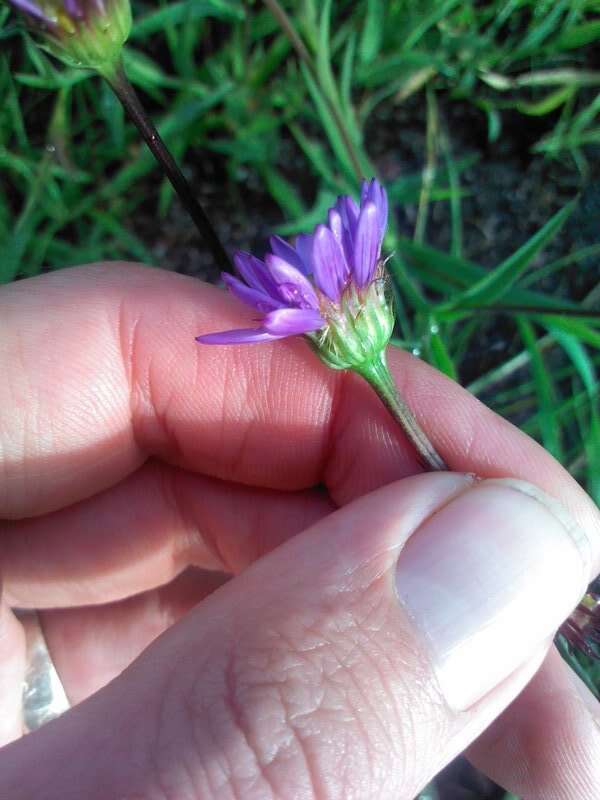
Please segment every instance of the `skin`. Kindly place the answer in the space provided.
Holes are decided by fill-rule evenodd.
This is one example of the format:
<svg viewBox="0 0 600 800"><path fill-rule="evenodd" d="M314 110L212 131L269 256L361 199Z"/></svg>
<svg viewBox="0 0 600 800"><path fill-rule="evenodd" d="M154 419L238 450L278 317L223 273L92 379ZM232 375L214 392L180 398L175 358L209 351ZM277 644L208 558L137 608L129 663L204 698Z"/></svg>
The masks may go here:
<svg viewBox="0 0 600 800"><path fill-rule="evenodd" d="M2 744L21 734L19 694L24 668L24 635L10 608L38 608L52 656L75 710L53 724L0 750L0 795L15 798L125 797L137 800L238 797L411 797L440 767L439 742L454 741L443 762L468 746L471 759L504 786L525 798L585 799L597 795L600 757L600 723L595 703L554 652L531 659L504 694L469 724L444 710L416 723L407 743L395 745L411 700L406 677L427 674L412 633L386 609L372 653L352 626L367 606L377 616L387 595L378 581L349 587L348 602L361 597L346 634L361 644L361 659L341 677L355 688L375 680L381 694L365 723L332 720L315 706L324 674L312 655L304 660L306 630L336 643L343 615L328 587L339 586L343 568L364 544L364 525L374 525L372 545L382 572L390 566L387 508L391 490L425 498L424 477L411 449L370 389L354 376L326 370L300 339L246 347L199 347L192 338L199 333L254 325L254 313L220 290L188 278L135 265L103 264L68 270L13 284L0 291L0 366L0 563L3 581L0 620L0 690L2 698ZM404 352L392 351L389 362L399 388L437 449L454 472L528 480L560 500L582 527L600 529L599 510L569 475L538 445L442 375ZM282 702L276 666L290 656L304 691L293 694L293 714L318 725L339 749L314 744L287 751L271 742ZM221 734L221 716L208 705L207 686L222 686L233 694L236 737ZM427 491L443 500L459 490L463 479L437 476ZM268 634L301 610L303 624L272 643ZM321 581L318 605L307 590L317 572ZM253 779L245 785L236 770L239 763ZM505 709L543 659L543 664L518 697ZM292 730L287 694L284 730Z"/></svg>

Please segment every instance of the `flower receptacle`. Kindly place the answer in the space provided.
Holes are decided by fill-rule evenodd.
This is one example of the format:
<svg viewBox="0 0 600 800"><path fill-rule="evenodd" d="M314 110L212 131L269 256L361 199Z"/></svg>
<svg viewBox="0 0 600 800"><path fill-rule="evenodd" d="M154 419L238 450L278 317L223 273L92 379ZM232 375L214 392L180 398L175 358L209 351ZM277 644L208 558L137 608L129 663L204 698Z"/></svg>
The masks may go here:
<svg viewBox="0 0 600 800"><path fill-rule="evenodd" d="M394 326L394 316L392 306L386 290L385 267L379 263L374 279L362 290L353 283L349 285L335 304L323 299L321 312L328 325L321 330L307 335L322 361L332 368L361 370L379 359L390 340Z"/></svg>

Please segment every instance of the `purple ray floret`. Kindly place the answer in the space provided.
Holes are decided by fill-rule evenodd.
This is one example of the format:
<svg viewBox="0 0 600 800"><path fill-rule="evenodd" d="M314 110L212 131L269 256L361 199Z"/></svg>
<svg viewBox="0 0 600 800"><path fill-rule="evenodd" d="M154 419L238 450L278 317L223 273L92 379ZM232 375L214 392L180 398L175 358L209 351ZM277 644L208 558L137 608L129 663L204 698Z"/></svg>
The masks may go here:
<svg viewBox="0 0 600 800"><path fill-rule="evenodd" d="M36 3L31 0L9 0L10 3L17 9L33 18L50 26L56 21L49 17Z"/></svg>
<svg viewBox="0 0 600 800"><path fill-rule="evenodd" d="M82 19L84 15L83 9L79 0L63 0L65 12L73 19Z"/></svg>
<svg viewBox="0 0 600 800"><path fill-rule="evenodd" d="M312 234L300 234L293 245L274 235L270 240L271 250L263 261L248 253L238 252L234 258L240 278L224 274L223 279L230 290L237 298L264 315L260 327L197 336L197 341L207 344L222 344L266 341L320 330L328 326L328 309L339 303L343 294L351 287L360 293L373 281L381 256L381 248L387 225L388 207L386 192L376 179L362 182L360 207L351 196L340 196L327 214L327 224L318 224Z"/></svg>
<svg viewBox="0 0 600 800"><path fill-rule="evenodd" d="M104 0L56 0L43 4L38 3L33 0L7 0L11 5L28 16L31 20L41 22L53 31L61 27L58 14L64 14L67 18L76 23L84 20L96 12L102 15L108 13Z"/></svg>

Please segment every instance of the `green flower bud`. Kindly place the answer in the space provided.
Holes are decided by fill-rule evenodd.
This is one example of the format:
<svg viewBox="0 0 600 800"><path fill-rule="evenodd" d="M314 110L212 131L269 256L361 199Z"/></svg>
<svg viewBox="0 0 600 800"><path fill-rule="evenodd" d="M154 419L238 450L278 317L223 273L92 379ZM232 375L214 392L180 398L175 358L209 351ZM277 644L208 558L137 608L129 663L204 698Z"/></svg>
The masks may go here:
<svg viewBox="0 0 600 800"><path fill-rule="evenodd" d="M131 12L129 0L8 0L11 4L23 14L30 29L37 34L43 47L69 66L95 69L103 73L111 73L118 63L123 46L129 35L131 27Z"/></svg>

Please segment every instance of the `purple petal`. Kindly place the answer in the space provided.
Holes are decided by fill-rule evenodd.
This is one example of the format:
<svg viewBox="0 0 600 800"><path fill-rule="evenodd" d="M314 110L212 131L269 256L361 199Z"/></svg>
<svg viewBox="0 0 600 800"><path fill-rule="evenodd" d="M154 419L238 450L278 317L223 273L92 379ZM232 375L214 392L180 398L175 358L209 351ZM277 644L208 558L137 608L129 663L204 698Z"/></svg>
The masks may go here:
<svg viewBox="0 0 600 800"><path fill-rule="evenodd" d="M265 330L277 336L288 336L301 334L317 330L325 326L325 322L319 312L312 309L281 309L269 313L264 317L263 324Z"/></svg>
<svg viewBox="0 0 600 800"><path fill-rule="evenodd" d="M84 16L83 10L80 5L78 0L64 0L64 7L67 14L73 19L82 19Z"/></svg>
<svg viewBox="0 0 600 800"><path fill-rule="evenodd" d="M361 183L361 193L360 202L361 208L371 199L369 195L373 183L375 179L368 180L363 180Z"/></svg>
<svg viewBox="0 0 600 800"><path fill-rule="evenodd" d="M272 341L283 337L282 335L278 335L267 332L264 328L258 328L254 329L239 329L207 334L196 337L196 341L202 344L228 344L264 342Z"/></svg>
<svg viewBox="0 0 600 800"><path fill-rule="evenodd" d="M337 200L335 208L341 216L344 228L348 233L351 240L353 240L356 232L356 227L359 214L359 208L351 196L340 196Z"/></svg>
<svg viewBox="0 0 600 800"><path fill-rule="evenodd" d="M277 286L281 298L288 304L300 308L318 308L318 300L312 285L300 271L278 256L273 254L267 254L265 261L271 276Z"/></svg>
<svg viewBox="0 0 600 800"><path fill-rule="evenodd" d="M307 270L303 260L294 247L293 247L279 236L275 236L270 237L270 244L272 252L296 268L304 274L307 274Z"/></svg>
<svg viewBox="0 0 600 800"><path fill-rule="evenodd" d="M368 202L374 203L377 209L380 237L382 241L387 227L388 211L388 204L386 191L374 177L370 182L364 181L361 188L361 206L363 206Z"/></svg>
<svg viewBox="0 0 600 800"><path fill-rule="evenodd" d="M341 246L347 265L351 264L353 259L353 235L344 225L342 218L336 208L331 208L328 213L328 225L332 232L335 238Z"/></svg>
<svg viewBox="0 0 600 800"><path fill-rule="evenodd" d="M296 237L295 248L304 265L304 274L311 275L313 271L312 262L312 235L305 234L301 234Z"/></svg>
<svg viewBox="0 0 600 800"><path fill-rule="evenodd" d="M342 248L332 232L324 225L317 225L313 239L313 256L314 278L318 287L332 301L337 301L349 277L350 273Z"/></svg>
<svg viewBox="0 0 600 800"><path fill-rule="evenodd" d="M222 273L223 280L231 292L240 300L244 303L253 307L259 311L265 313L280 307L284 304L279 300L273 298L262 290L253 288L248 286L237 278L227 273Z"/></svg>
<svg viewBox="0 0 600 800"><path fill-rule="evenodd" d="M14 7L36 19L41 21L48 25L52 26L56 24L56 20L47 15L36 3L29 0L8 0Z"/></svg>
<svg viewBox="0 0 600 800"><path fill-rule="evenodd" d="M360 289L370 282L378 260L381 240L379 234L378 213L375 204L367 202L361 210L357 227L353 255L354 275Z"/></svg>
<svg viewBox="0 0 600 800"><path fill-rule="evenodd" d="M279 295L276 285L272 279L265 265L262 261L251 254L241 251L234 253L234 261L237 269L244 281L251 287L265 292L275 299L279 299Z"/></svg>
<svg viewBox="0 0 600 800"><path fill-rule="evenodd" d="M342 244L343 228L343 224L341 216L335 207L328 210L328 226L336 240L340 245Z"/></svg>

